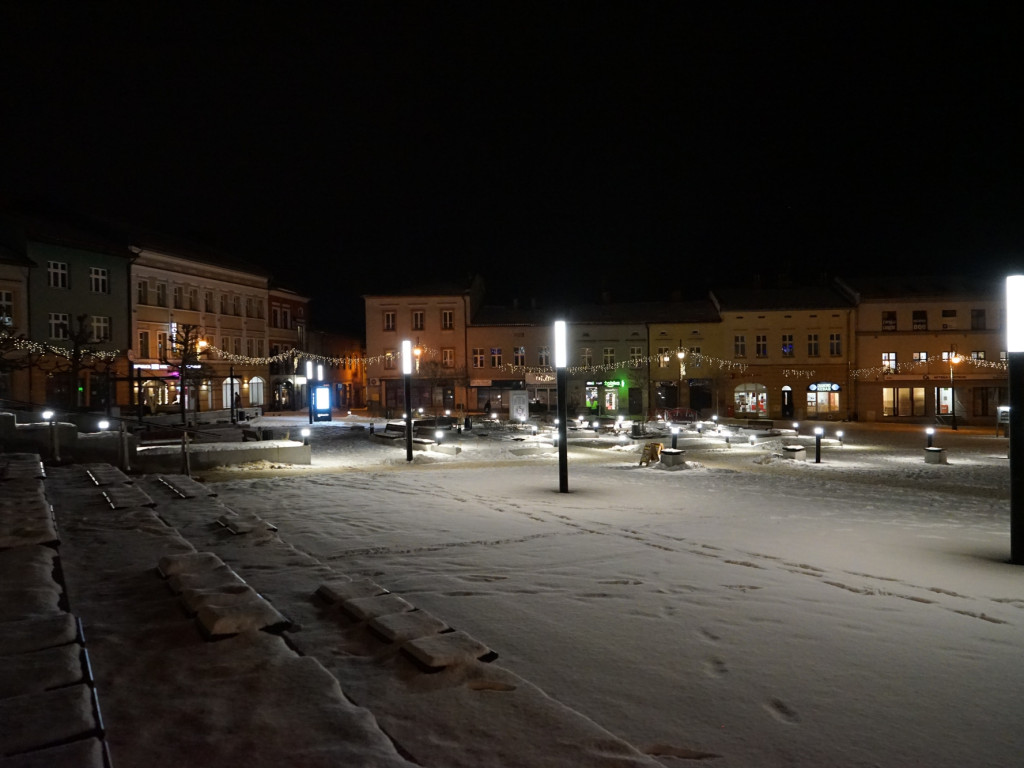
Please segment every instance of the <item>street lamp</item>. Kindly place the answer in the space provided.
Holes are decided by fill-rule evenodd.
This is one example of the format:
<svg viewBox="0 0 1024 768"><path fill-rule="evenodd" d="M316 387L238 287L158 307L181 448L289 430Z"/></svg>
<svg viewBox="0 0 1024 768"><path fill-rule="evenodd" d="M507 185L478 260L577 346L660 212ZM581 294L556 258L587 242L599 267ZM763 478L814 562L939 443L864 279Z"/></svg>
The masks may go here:
<svg viewBox="0 0 1024 768"><path fill-rule="evenodd" d="M565 321L559 320L554 322L554 362L556 370L556 386L558 425L559 483L559 492L568 494L567 445L567 360L566 325Z"/></svg>
<svg viewBox="0 0 1024 768"><path fill-rule="evenodd" d="M955 411L956 401L954 383L954 364L958 364L962 359L956 352L956 346L951 346L948 358L949 362L950 372L951 422L951 429L958 430Z"/></svg>
<svg viewBox="0 0 1024 768"><path fill-rule="evenodd" d="M677 409L681 407L682 392L683 386L683 381L685 374L685 366L684 362L685 356L685 352L682 348L677 351L677 356L679 363L679 382L677 392Z"/></svg>
<svg viewBox="0 0 1024 768"><path fill-rule="evenodd" d="M815 463L820 463L821 457L821 442L824 431L823 427L814 427L815 443Z"/></svg>
<svg viewBox="0 0 1024 768"><path fill-rule="evenodd" d="M405 407L406 433L406 451L408 463L413 460L412 450L412 416L411 393L411 379L413 364L410 340L403 340L401 349Z"/></svg>
<svg viewBox="0 0 1024 768"><path fill-rule="evenodd" d="M1020 478L1024 468L1024 451L1013 449L1012 441L1024 434L1024 275L1013 275L1006 278L1006 315L1009 399L1010 403L1009 422L1010 448L1009 452L1010 474L1011 563L1024 565L1024 498Z"/></svg>
<svg viewBox="0 0 1024 768"><path fill-rule="evenodd" d="M933 448L933 439L935 431L933 427L929 427L925 429L926 433L926 448Z"/></svg>

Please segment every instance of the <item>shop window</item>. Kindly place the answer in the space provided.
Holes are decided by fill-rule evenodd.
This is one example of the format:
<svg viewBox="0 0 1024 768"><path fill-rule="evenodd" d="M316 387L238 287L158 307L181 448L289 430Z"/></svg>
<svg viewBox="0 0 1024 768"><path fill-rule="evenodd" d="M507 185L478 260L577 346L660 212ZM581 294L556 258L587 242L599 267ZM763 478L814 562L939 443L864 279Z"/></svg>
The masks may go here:
<svg viewBox="0 0 1024 768"><path fill-rule="evenodd" d="M883 416L925 416L925 387L887 387L882 389L883 399Z"/></svg>

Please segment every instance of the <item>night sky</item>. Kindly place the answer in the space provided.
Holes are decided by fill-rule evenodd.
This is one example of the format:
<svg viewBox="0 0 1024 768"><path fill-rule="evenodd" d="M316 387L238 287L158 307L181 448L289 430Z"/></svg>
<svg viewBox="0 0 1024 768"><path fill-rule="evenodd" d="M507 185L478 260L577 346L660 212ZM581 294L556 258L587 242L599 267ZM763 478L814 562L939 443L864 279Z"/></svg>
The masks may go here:
<svg viewBox="0 0 1024 768"><path fill-rule="evenodd" d="M667 298L672 290L697 291L716 281L769 283L778 276L993 272L1024 267L1024 69L1020 45L1022 20L1013 3L393 3L357 3L88 3L0 2L0 203L18 200L133 222L213 245L270 268L282 284L313 296L321 325L353 325L362 317L360 295L482 273L495 300L579 301L609 290L614 298Z"/></svg>

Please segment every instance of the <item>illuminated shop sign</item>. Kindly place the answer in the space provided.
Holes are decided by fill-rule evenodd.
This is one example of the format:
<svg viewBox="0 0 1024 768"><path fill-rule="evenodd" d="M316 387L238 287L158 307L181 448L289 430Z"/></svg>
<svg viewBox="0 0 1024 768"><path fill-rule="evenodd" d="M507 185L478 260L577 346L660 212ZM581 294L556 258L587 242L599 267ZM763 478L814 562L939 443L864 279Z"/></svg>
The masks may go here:
<svg viewBox="0 0 1024 768"><path fill-rule="evenodd" d="M839 384L830 382L816 382L818 383L813 383L808 386L808 391L815 392L833 392L840 391L841 387Z"/></svg>

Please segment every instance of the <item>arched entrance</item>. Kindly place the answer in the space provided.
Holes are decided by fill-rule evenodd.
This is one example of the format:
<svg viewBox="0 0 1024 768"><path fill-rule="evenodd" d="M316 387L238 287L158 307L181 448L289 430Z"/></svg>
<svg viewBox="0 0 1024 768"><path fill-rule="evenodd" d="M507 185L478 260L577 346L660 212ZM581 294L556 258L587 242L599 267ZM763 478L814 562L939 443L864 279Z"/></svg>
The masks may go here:
<svg viewBox="0 0 1024 768"><path fill-rule="evenodd" d="M791 387L787 385L782 387L781 398L781 417L790 419L794 417L795 411L793 392Z"/></svg>

